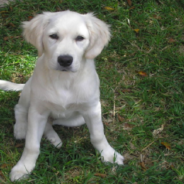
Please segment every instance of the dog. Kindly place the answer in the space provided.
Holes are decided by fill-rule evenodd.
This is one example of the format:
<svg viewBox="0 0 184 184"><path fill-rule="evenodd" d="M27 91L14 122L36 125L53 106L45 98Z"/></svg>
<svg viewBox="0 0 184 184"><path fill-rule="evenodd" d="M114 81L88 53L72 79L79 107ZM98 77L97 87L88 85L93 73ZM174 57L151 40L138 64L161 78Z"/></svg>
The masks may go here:
<svg viewBox="0 0 184 184"><path fill-rule="evenodd" d="M14 135L16 139L25 139L25 147L22 155L19 161L12 169L10 175L11 181L19 180L25 177L34 169L40 150L40 142L43 135L56 147L60 148L63 143L51 125L61 125L70 127L79 126L86 123L89 130L91 142L95 149L100 152L102 161L123 165L123 156L114 150L109 144L104 134L104 129L102 121L99 85L99 79L95 69L94 58L99 55L110 39L110 33L109 26L105 23L97 18L91 13L81 14L67 10L60 12L46 12L38 15L29 21L23 22L23 34L27 42L31 43L38 51L38 59L33 74L26 84L17 84L2 80L0 80L0 89L7 90L22 91L18 104L15 107L15 114L16 122L14 126Z"/></svg>

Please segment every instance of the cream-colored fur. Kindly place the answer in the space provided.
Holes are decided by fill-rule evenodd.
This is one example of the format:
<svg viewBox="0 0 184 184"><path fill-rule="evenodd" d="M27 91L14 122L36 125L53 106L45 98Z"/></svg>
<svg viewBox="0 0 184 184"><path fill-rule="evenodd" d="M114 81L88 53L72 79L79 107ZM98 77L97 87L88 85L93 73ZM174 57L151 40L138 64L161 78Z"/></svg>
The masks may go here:
<svg viewBox="0 0 184 184"><path fill-rule="evenodd" d="M30 21L23 23L24 32L23 33L25 39L37 48L39 55L34 72L32 76L25 85L21 84L16 84L4 81L0 81L0 89L9 90L22 90L21 96L18 103L15 107L15 113L16 123L14 127L14 136L18 139L26 139L25 147L22 156L16 165L12 169L10 175L12 181L18 180L28 174L34 169L39 152L41 140L43 133L54 146L61 147L62 142L57 134L52 127L52 123L67 126L78 126L86 123L90 133L91 144L101 153L102 161L107 162L115 163L123 165L123 157L112 148L107 141L105 135L101 115L101 110L99 86L99 79L95 69L94 58L101 53L102 49L108 42L110 38L109 26L89 13L83 15L75 12L67 11L54 13L46 12L37 16ZM69 60L63 59L65 55ZM60 56L62 59L58 60Z"/></svg>

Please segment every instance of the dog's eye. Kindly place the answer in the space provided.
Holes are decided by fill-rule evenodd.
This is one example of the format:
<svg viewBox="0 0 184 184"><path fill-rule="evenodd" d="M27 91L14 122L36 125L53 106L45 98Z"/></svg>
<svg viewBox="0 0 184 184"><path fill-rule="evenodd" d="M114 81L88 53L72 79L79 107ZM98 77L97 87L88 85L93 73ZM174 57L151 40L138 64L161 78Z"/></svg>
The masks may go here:
<svg viewBox="0 0 184 184"><path fill-rule="evenodd" d="M59 38L57 34L53 34L48 36L50 37L50 38L58 40L56 39L60 39Z"/></svg>
<svg viewBox="0 0 184 184"><path fill-rule="evenodd" d="M77 36L75 40L77 41L81 41L84 40L84 37L80 36Z"/></svg>

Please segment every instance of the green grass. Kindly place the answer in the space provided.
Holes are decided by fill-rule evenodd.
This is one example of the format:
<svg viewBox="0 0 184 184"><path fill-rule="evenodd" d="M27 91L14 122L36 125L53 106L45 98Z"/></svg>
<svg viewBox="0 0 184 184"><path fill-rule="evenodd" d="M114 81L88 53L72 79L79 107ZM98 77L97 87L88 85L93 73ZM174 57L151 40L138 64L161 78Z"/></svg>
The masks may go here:
<svg viewBox="0 0 184 184"><path fill-rule="evenodd" d="M76 128L54 127L63 141L63 147L59 150L51 146L44 138L42 141L41 152L35 169L28 179L16 183L47 184L94 184L182 184L184 180L184 65L184 1L175 0L149 0L145 1L134 0L131 7L123 0L95 0L91 1L83 0L47 0L43 1L27 0L22 2L18 1L0 9L0 78L17 82L26 82L33 70L37 56L37 51L23 40L20 26L22 22L43 11L58 11L68 9L82 13L95 12L96 16L111 25L112 38L110 43L96 59L96 64L101 82L101 95L105 132L110 143L116 150L125 156L125 165L121 167L110 164L104 164L99 160L100 155L96 152L90 143L88 130L86 126ZM23 150L24 141L16 141L13 135L14 114L13 109L19 98L19 93L0 91L0 183L11 183L9 179L9 172L19 159ZM154 137L152 133L163 126L163 130ZM170 150L163 145L163 141L169 144ZM141 71L146 73L146 76L140 76ZM107 6L115 10L105 10Z"/></svg>

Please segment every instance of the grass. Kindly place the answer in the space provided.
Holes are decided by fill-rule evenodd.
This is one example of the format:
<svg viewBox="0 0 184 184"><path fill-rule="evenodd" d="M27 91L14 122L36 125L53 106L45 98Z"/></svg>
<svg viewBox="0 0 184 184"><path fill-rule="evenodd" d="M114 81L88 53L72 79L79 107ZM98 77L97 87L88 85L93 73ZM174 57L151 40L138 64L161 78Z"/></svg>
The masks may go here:
<svg viewBox="0 0 184 184"><path fill-rule="evenodd" d="M89 140L89 134L86 126L75 128L55 127L64 143L60 150L53 148L44 138L42 141L41 152L35 169L28 179L16 183L47 184L53 183L76 184L144 184L182 184L184 180L184 68L184 22L183 1L163 0L132 1L132 6L128 5L127 0L95 0L91 1L83 0L54 0L46 1L27 0L22 2L18 1L0 9L0 36L0 78L22 83L27 81L33 71L37 54L36 50L24 41L21 35L21 22L29 19L33 16L44 11L58 11L68 9L82 13L93 12L101 19L111 25L112 37L110 44L104 50L101 55L96 58L96 65L101 81L101 95L105 133L110 143L114 148L125 156L125 166L121 167L110 164L103 164L100 160L99 155L93 148ZM11 183L9 179L9 173L12 167L19 159L23 151L24 141L18 141L14 139L13 134L14 114L13 109L19 98L19 93L0 91L0 183ZM110 10L104 7L110 7L114 10Z"/></svg>

